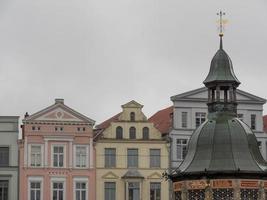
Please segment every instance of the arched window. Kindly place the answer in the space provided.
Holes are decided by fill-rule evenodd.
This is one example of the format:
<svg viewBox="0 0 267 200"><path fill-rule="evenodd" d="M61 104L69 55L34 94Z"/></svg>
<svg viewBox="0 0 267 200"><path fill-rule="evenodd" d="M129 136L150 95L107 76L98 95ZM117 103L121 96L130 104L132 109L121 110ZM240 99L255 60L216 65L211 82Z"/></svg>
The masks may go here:
<svg viewBox="0 0 267 200"><path fill-rule="evenodd" d="M136 139L136 128L134 127L130 127L129 132L129 138L132 139Z"/></svg>
<svg viewBox="0 0 267 200"><path fill-rule="evenodd" d="M136 113L132 112L130 114L130 121L135 121L135 114Z"/></svg>
<svg viewBox="0 0 267 200"><path fill-rule="evenodd" d="M116 129L116 139L122 139L123 137L123 130L121 126L118 126Z"/></svg>
<svg viewBox="0 0 267 200"><path fill-rule="evenodd" d="M144 127L143 130L143 138L144 140L148 140L149 138L149 128L148 127Z"/></svg>

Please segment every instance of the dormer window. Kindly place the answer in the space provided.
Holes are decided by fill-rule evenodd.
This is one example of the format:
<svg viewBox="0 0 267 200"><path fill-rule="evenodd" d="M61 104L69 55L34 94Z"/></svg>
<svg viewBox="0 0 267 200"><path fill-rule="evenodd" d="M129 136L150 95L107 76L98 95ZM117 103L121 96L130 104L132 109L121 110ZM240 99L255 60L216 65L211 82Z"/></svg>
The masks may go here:
<svg viewBox="0 0 267 200"><path fill-rule="evenodd" d="M130 121L135 121L135 114L136 113L132 112L130 114Z"/></svg>
<svg viewBox="0 0 267 200"><path fill-rule="evenodd" d="M132 139L136 139L136 128L134 127L130 127L129 132L129 138Z"/></svg>
<svg viewBox="0 0 267 200"><path fill-rule="evenodd" d="M121 126L118 126L116 129L116 139L123 139L123 130Z"/></svg>

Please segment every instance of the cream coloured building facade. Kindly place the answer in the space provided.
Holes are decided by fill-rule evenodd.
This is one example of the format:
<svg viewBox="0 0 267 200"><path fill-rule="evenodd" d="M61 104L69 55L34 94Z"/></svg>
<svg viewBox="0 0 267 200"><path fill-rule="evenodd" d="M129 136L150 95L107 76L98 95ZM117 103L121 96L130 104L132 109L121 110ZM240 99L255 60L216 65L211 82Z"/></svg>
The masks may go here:
<svg viewBox="0 0 267 200"><path fill-rule="evenodd" d="M161 134L153 125L142 112L142 105L134 101L131 101L122 106L122 112L116 115L108 120L97 126L97 130L95 136L96 162L96 200L165 200L169 198L169 183L162 178L162 174L167 170L169 165L168 146L166 140L162 138Z"/></svg>

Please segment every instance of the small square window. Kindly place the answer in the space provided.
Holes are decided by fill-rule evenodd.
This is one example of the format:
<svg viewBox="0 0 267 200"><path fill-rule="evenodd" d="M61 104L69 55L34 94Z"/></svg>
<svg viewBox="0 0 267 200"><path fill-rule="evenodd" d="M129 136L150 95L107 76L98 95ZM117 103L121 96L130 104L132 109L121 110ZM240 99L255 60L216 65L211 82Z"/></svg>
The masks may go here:
<svg viewBox="0 0 267 200"><path fill-rule="evenodd" d="M41 127L38 127L38 131L42 130L41 129Z"/></svg>
<svg viewBox="0 0 267 200"><path fill-rule="evenodd" d="M83 131L87 130L85 129L87 128L83 127Z"/></svg>
<svg viewBox="0 0 267 200"><path fill-rule="evenodd" d="M77 131L80 131L80 127L77 127Z"/></svg>
<svg viewBox="0 0 267 200"><path fill-rule="evenodd" d="M60 127L60 131L63 131L63 127Z"/></svg>
<svg viewBox="0 0 267 200"><path fill-rule="evenodd" d="M35 126L32 126L32 127L33 132L36 128Z"/></svg>

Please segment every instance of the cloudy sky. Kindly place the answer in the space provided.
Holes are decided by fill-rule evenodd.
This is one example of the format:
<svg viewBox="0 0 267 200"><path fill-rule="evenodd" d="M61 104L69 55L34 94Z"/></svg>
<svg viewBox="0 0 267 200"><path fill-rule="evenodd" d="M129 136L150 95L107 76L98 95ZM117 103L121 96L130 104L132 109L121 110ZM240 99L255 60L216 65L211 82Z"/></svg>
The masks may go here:
<svg viewBox="0 0 267 200"><path fill-rule="evenodd" d="M208 72L211 59L218 48L219 42L216 22L217 18L216 13L221 9L227 13L228 24L225 32L224 47L232 59L237 77L242 82L241 89L267 99L267 48L267 0L226 0L222 1L214 0L197 1L187 0L61 0L0 0L0 115L22 115L27 111L32 113L52 104L57 97L64 98L66 104L80 112L94 119L99 123L117 113L121 110L120 105L134 99L144 105L144 112L149 116L158 110L171 105L169 97L190 90L202 87L202 82ZM267 115L267 106L263 112Z"/></svg>

